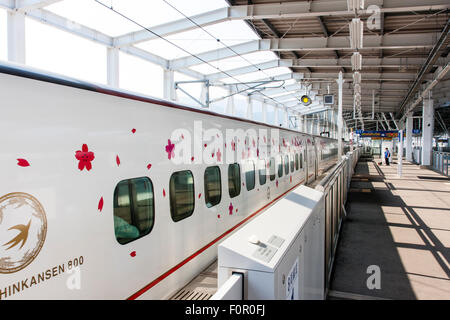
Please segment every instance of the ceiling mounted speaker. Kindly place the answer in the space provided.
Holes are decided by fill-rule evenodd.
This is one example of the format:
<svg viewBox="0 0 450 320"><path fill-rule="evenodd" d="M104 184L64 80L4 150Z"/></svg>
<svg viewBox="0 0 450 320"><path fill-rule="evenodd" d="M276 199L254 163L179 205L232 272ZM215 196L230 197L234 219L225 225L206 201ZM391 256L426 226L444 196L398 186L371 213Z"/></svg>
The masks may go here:
<svg viewBox="0 0 450 320"><path fill-rule="evenodd" d="M301 97L301 101L303 105L307 106L311 104L312 102L310 97L306 95L304 95Z"/></svg>

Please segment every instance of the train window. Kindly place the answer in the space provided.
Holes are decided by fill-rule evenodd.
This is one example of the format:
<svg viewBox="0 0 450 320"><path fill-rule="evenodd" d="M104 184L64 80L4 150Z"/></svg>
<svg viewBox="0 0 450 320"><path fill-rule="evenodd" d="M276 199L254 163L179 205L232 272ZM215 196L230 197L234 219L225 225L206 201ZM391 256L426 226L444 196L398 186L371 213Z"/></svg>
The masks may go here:
<svg viewBox="0 0 450 320"><path fill-rule="evenodd" d="M230 164L228 168L228 174L229 192L230 198L237 197L240 193L241 187L240 168L239 164Z"/></svg>
<svg viewBox="0 0 450 320"><path fill-rule="evenodd" d="M171 216L173 221L177 222L191 216L194 210L195 200L194 184L194 180L193 175L191 171L187 170L173 173L170 179L170 206Z"/></svg>
<svg viewBox="0 0 450 320"><path fill-rule="evenodd" d="M267 177L266 168L266 164L265 160L260 160L258 161L259 173L259 183L260 185L264 185L266 182Z"/></svg>
<svg viewBox="0 0 450 320"><path fill-rule="evenodd" d="M295 155L295 170L299 170L299 156L297 152Z"/></svg>
<svg viewBox="0 0 450 320"><path fill-rule="evenodd" d="M284 166L285 174L286 175L290 174L289 173L289 155L286 155L285 158Z"/></svg>
<svg viewBox="0 0 450 320"><path fill-rule="evenodd" d="M279 157L280 161L278 167L278 176L281 177L283 176L283 160L282 156Z"/></svg>
<svg viewBox="0 0 450 320"><path fill-rule="evenodd" d="M291 161L290 162L290 172L294 172L294 157L291 153L290 157Z"/></svg>
<svg viewBox="0 0 450 320"><path fill-rule="evenodd" d="M301 152L300 155L300 168L303 169L303 152Z"/></svg>
<svg viewBox="0 0 450 320"><path fill-rule="evenodd" d="M154 199L153 186L151 180L145 177L123 180L118 183L114 191L114 229L116 240L122 245L149 234L153 227L154 223Z"/></svg>
<svg viewBox="0 0 450 320"><path fill-rule="evenodd" d="M245 173L246 179L246 186L248 191L253 190L255 186L255 166L253 161L249 160L246 164L246 169Z"/></svg>
<svg viewBox="0 0 450 320"><path fill-rule="evenodd" d="M276 175L275 174L275 160L272 156L272 158L270 158L270 179L271 181L275 180Z"/></svg>
<svg viewBox="0 0 450 320"><path fill-rule="evenodd" d="M216 166L206 168L204 177L205 200L207 208L210 208L220 203L221 199L221 180L220 167Z"/></svg>

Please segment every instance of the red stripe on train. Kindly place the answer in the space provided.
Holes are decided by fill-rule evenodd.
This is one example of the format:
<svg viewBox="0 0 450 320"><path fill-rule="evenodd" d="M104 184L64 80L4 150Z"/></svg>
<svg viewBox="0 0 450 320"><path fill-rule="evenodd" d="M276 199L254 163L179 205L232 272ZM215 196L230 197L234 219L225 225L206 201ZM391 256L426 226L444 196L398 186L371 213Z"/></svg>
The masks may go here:
<svg viewBox="0 0 450 320"><path fill-rule="evenodd" d="M255 216L270 205L301 184L305 181L304 179L284 193L273 200L259 209L230 229L225 232L217 238L212 241L205 246L200 249L190 256L185 259L175 266L170 269L160 276L132 295L127 300L133 300L137 298L153 287L157 284L180 268L220 240L240 226Z"/></svg>

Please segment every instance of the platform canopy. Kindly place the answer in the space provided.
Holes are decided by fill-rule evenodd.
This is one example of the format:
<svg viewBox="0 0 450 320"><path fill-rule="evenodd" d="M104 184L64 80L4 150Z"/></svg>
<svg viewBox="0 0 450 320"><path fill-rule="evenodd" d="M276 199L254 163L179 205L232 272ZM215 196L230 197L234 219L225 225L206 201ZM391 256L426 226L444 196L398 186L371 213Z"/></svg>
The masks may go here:
<svg viewBox="0 0 450 320"><path fill-rule="evenodd" d="M283 108L294 114L306 114L325 110L322 98L325 94L338 95L337 75L343 72L343 114L348 126L353 127L367 118L377 120L366 124L366 129L372 129L377 122L395 128L408 112L416 110L420 105L421 96L432 90L436 108L450 105L449 24L450 1L446 0L329 0L298 1L246 0L210 0L206 1L156 0L148 1L122 0L0 0L0 8L6 9L10 15L22 15L108 47L108 84L118 85L118 52L126 53L160 66L165 69L165 97L170 99L174 72L214 87L221 87L230 94L239 93L250 96L255 100ZM7 48L9 55L20 57L20 43ZM301 100L302 95L309 95L314 103L307 107ZM15 23L20 23L11 18L7 26L17 33Z"/></svg>

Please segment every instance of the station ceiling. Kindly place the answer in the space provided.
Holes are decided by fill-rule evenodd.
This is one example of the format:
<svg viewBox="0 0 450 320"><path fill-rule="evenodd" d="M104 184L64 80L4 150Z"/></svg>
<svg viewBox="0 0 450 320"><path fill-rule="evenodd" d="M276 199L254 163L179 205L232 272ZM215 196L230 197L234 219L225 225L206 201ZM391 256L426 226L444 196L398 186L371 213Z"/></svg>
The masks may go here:
<svg viewBox="0 0 450 320"><path fill-rule="evenodd" d="M395 127L393 119L400 120L429 84L433 84L433 95L435 108L442 109L450 106L449 27L450 2L446 0L384 0L348 1L356 3L363 1L365 10L349 11L347 0L216 0L207 2L209 6L198 8L194 5L185 7L171 20L165 14L155 15L151 22L146 20L143 11L139 12L139 1L96 1L126 10L132 15L141 15L142 28L116 15L117 23L107 28L102 23L102 19L88 19L84 16L70 16L70 10L62 10L64 6L86 6L86 13L99 10L94 1L46 0L0 0L0 7L12 10L24 11L28 17L110 47L116 47L125 52L197 79L205 79L229 83L239 79L284 81L283 87L276 90L270 88L253 93L263 99L269 99L294 111L301 112L305 107L299 103L300 96L306 92L313 91L318 95L329 93L337 94L337 83L338 73L343 71L344 79L343 104L344 116L350 128L359 122L353 119L354 98L352 56L355 51L362 55L361 82L361 110L364 116L370 118L373 109L380 118L383 112L386 116L386 122ZM242 40L222 41L223 47L213 46L193 46L189 48L196 56L190 56L181 50L160 50L164 38L170 38L181 46L180 37L195 37L198 30L213 33L215 26L242 22ZM363 23L363 46L352 50L350 43L350 24L353 18L359 18ZM228 63L231 67L215 70L211 63L218 61L224 66ZM231 62L238 57L244 57L244 62L232 66ZM152 1L156 13L162 1ZM375 126L375 122L365 121L366 129ZM421 103L416 103L413 111L419 111Z"/></svg>

